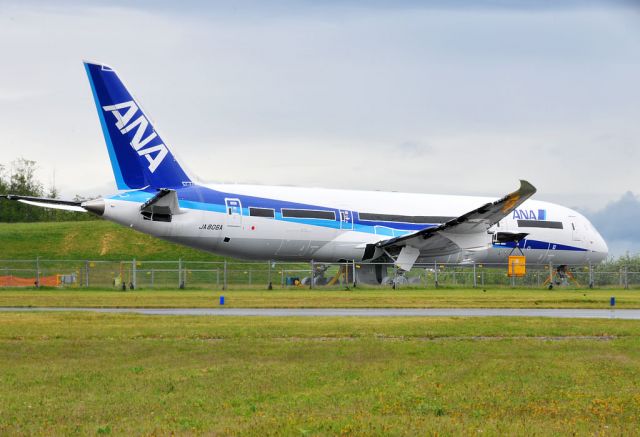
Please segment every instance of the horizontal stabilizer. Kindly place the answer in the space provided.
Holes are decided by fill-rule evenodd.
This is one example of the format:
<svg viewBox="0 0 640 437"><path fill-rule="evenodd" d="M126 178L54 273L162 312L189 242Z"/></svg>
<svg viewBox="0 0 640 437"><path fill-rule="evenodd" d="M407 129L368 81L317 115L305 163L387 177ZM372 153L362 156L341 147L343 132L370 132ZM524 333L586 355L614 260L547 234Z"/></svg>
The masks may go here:
<svg viewBox="0 0 640 437"><path fill-rule="evenodd" d="M80 206L61 204L40 202L18 199L19 202L30 205L47 208L52 209L63 210L77 212L88 212Z"/></svg>
<svg viewBox="0 0 640 437"><path fill-rule="evenodd" d="M28 196L14 195L10 194L8 195L0 196L0 198L4 198L35 206L68 211L81 212L86 212L88 211L81 206L81 202L47 198L43 198Z"/></svg>

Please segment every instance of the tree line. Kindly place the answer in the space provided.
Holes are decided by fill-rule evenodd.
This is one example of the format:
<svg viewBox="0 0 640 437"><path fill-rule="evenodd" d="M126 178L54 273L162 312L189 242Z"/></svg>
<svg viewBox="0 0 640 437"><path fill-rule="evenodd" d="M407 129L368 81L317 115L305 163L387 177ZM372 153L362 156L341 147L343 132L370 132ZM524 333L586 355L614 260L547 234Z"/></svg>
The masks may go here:
<svg viewBox="0 0 640 437"><path fill-rule="evenodd" d="M7 165L0 163L0 195L13 194L18 195L39 197L58 198L59 194L54 183L46 189L43 183L37 179L36 174L37 165L35 161L23 158L19 158ZM92 220L97 218L91 214L43 208L24 204L19 202L0 199L0 222L38 222L69 221ZM76 194L74 200L86 200Z"/></svg>
<svg viewBox="0 0 640 437"><path fill-rule="evenodd" d="M609 259L596 266L596 273L603 272L620 271L625 269L629 272L633 272L634 276L640 273L640 253L634 254L627 253L618 257L609 256ZM637 282L637 278L635 278L630 280Z"/></svg>

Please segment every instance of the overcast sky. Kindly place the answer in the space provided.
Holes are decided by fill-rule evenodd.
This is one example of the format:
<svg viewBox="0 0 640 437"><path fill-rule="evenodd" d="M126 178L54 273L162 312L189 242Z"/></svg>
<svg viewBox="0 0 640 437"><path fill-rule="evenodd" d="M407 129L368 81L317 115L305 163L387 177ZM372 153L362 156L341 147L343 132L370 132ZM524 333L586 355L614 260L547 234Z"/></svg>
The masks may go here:
<svg viewBox="0 0 640 437"><path fill-rule="evenodd" d="M617 254L640 251L640 234L631 232L640 222L640 85L640 9L635 2L562 1L489 1L259 2L156 2L4 1L0 2L0 145L4 164L20 156L38 161L41 180L55 183L64 195L105 194L114 189L113 176L81 59L99 60L116 68L160 128L166 143L200 180L211 181L500 196L516 188L518 178L526 178L538 188L537 198L579 208L595 221Z"/></svg>

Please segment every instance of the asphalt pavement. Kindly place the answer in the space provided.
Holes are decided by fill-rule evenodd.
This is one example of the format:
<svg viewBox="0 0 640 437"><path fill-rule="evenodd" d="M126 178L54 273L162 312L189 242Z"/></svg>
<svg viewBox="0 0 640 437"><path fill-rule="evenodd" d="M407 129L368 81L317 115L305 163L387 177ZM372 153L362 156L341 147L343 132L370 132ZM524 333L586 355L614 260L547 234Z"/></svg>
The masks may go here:
<svg viewBox="0 0 640 437"><path fill-rule="evenodd" d="M147 315L182 316L208 316L275 317L534 317L569 318L617 319L640 320L640 309L516 309L506 308L502 309L492 308L342 308L187 308L95 308L69 307L1 307L0 312L84 312L107 313L129 313Z"/></svg>

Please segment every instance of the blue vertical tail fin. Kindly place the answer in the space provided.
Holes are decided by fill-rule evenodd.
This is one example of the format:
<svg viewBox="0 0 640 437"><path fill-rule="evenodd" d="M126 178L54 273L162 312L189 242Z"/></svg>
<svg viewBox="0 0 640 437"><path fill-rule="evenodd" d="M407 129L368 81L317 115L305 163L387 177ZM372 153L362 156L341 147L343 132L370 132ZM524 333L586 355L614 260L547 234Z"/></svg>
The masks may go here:
<svg viewBox="0 0 640 437"><path fill-rule="evenodd" d="M114 70L106 65L84 61L102 128L118 189L124 190L144 188L148 186L154 188L174 188L193 184L168 148L139 104L126 88Z"/></svg>

